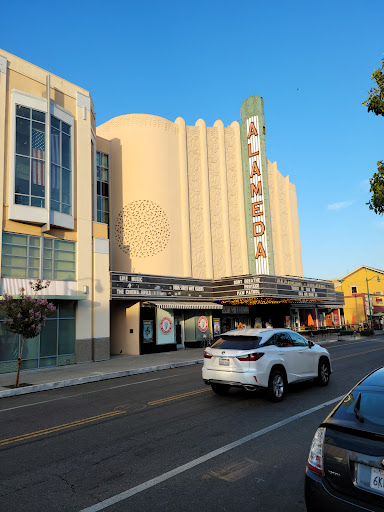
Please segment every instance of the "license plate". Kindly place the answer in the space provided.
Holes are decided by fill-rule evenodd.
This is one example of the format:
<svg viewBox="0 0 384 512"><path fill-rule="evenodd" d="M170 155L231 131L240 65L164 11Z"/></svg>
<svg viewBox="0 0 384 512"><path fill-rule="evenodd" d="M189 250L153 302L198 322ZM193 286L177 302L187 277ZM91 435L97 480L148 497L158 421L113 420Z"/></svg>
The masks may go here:
<svg viewBox="0 0 384 512"><path fill-rule="evenodd" d="M370 486L371 488L384 494L384 470L379 469L375 468L371 468L371 475Z"/></svg>
<svg viewBox="0 0 384 512"><path fill-rule="evenodd" d="M219 365L224 365L229 366L230 362L231 361L227 358L220 357L219 361Z"/></svg>

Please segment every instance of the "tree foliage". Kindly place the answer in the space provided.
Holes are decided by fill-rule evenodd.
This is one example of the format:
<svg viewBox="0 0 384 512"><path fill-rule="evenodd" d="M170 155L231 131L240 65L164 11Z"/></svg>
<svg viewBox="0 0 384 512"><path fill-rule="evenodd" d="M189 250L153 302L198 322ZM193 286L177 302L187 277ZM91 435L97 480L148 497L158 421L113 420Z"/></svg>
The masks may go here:
<svg viewBox="0 0 384 512"><path fill-rule="evenodd" d="M47 316L56 310L54 304L43 298L32 297L25 294L25 288L20 288L20 297L14 297L4 292L3 298L0 302L0 311L4 316L4 323L8 330L14 333L22 336L22 343L19 354L18 359L16 382L15 387L18 387L20 367L23 349L25 340L33 338L40 334L45 324ZM44 284L39 278L34 284L31 280L29 284L35 293L49 286L50 282L48 281Z"/></svg>
<svg viewBox="0 0 384 512"><path fill-rule="evenodd" d="M384 213L384 162L380 160L377 164L378 166L378 170L369 181L371 186L370 191L372 194L371 199L368 204L370 209L374 210L377 215L377 213L381 214Z"/></svg>
<svg viewBox="0 0 384 512"><path fill-rule="evenodd" d="M34 338L40 333L45 324L47 316L57 308L46 299L40 298L35 298L24 294L24 290L21 288L19 299L5 293L0 303L0 311L5 315L4 323L11 332L21 335L26 339Z"/></svg>
<svg viewBox="0 0 384 512"><path fill-rule="evenodd" d="M384 59L383 57L381 67L373 72L372 76L372 80L375 80L377 87L371 88L369 96L363 105L367 106L368 112L373 112L374 114L384 116ZM369 181L371 186L370 191L372 193L371 200L367 204L371 210L374 210L376 214L380 214L384 213L384 162L382 161L377 162L378 170Z"/></svg>

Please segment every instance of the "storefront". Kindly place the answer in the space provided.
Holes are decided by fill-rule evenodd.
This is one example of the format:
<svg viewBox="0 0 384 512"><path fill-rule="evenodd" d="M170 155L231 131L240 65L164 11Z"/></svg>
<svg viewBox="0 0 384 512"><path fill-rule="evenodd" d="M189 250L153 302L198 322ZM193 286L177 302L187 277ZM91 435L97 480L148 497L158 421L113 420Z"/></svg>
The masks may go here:
<svg viewBox="0 0 384 512"><path fill-rule="evenodd" d="M111 272L111 317L113 321L111 327L112 349L115 354L124 353L139 354L173 350L183 348L203 346L206 342L222 332L243 327L263 328L268 321L273 327L290 327L299 329L304 324L300 322L301 311L322 310L327 311L334 308L336 304L343 305L343 295L336 293L331 282L296 278L280 278L273 276L242 276L217 280L193 279Z"/></svg>
<svg viewBox="0 0 384 512"><path fill-rule="evenodd" d="M50 300L56 306L56 310L47 318L45 327L39 336L33 339L25 340L21 369L33 369L64 365L73 364L76 362L76 307L77 301L69 300ZM17 360L22 340L20 336L9 331L2 320L0 322L0 373L6 373L16 370Z"/></svg>

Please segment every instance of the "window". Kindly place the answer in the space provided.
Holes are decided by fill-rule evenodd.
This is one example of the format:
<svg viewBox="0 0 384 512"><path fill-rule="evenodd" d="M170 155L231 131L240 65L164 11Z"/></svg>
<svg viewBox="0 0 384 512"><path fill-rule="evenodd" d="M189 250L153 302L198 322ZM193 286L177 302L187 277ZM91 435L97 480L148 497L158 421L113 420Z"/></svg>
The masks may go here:
<svg viewBox="0 0 384 512"><path fill-rule="evenodd" d="M261 337L253 336L230 336L222 335L212 346L212 348L223 349L249 350L255 349L260 347Z"/></svg>
<svg viewBox="0 0 384 512"><path fill-rule="evenodd" d="M109 155L97 151L97 222L109 223Z"/></svg>
<svg viewBox="0 0 384 512"><path fill-rule="evenodd" d="M289 334L293 342L294 347L295 346L302 347L308 347L309 345L308 340L296 333L291 333Z"/></svg>
<svg viewBox="0 0 384 512"><path fill-rule="evenodd" d="M15 153L15 180L14 182L15 204L45 208L45 113L40 111L16 104L16 130Z"/></svg>
<svg viewBox="0 0 384 512"><path fill-rule="evenodd" d="M3 232L2 246L1 277L16 278L27 278L34 279L41 278L45 280L76 280L75 263L75 242L46 238L44 237L43 247L41 247L41 237ZM41 259L43 262L43 271L41 276Z"/></svg>
<svg viewBox="0 0 384 512"><path fill-rule="evenodd" d="M43 275L43 280L76 280L75 263L75 243L76 242L44 238Z"/></svg>
<svg viewBox="0 0 384 512"><path fill-rule="evenodd" d="M276 346L281 347L292 347L293 345L293 343L288 334L284 333L278 333L276 336L276 343L275 341Z"/></svg>
<svg viewBox="0 0 384 512"><path fill-rule="evenodd" d="M341 420L357 425L361 428L365 427L369 430L369 424L374 424L384 427L384 397L382 392L378 392L374 390L361 390L361 388L355 388L352 393L348 394L340 405L333 414L332 419ZM363 418L363 422L359 421L358 417Z"/></svg>
<svg viewBox="0 0 384 512"><path fill-rule="evenodd" d="M2 242L2 258L1 271L2 277L19 278L39 278L40 274L40 237L4 232Z"/></svg>
<svg viewBox="0 0 384 512"><path fill-rule="evenodd" d="M53 102L48 105L47 99L13 89L12 94L10 152L9 199L8 215L10 220L27 222L42 225L49 223L53 226L74 230L73 202L74 186L74 141L73 137L74 119L71 113Z"/></svg>
<svg viewBox="0 0 384 512"><path fill-rule="evenodd" d="M52 115L51 117L51 206L52 210L66 214L71 216L71 192L72 186L71 169L72 165L71 134L71 126Z"/></svg>
<svg viewBox="0 0 384 512"><path fill-rule="evenodd" d="M358 293L357 290L357 286L351 286L351 292L352 294L356 294Z"/></svg>

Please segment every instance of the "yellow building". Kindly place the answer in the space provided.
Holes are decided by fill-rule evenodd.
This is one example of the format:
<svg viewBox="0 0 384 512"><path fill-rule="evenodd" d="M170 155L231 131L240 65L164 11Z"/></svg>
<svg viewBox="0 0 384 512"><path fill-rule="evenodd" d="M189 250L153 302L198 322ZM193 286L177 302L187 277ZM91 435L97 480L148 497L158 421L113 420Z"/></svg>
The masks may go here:
<svg viewBox="0 0 384 512"><path fill-rule="evenodd" d="M339 292L343 292L345 299L344 312L345 324L358 328L361 323L367 326L371 324L371 315L372 317L372 328L381 328L380 320L384 317L384 271L364 266L362 266L335 282L335 289Z"/></svg>
<svg viewBox="0 0 384 512"><path fill-rule="evenodd" d="M0 193L3 199L3 206L0 210L1 236L0 250L1 264L1 292L17 295L21 287L31 294L30 281L38 278L52 281L50 286L39 294L51 299L58 306L55 315L49 318L41 335L25 344L22 368L36 368L109 358L109 251L108 224L97 222L96 190L93 186L93 176L96 172L96 134L94 108L89 92L0 49ZM0 372L13 371L16 367L18 336L9 333L1 321L0 326Z"/></svg>

